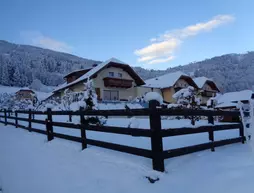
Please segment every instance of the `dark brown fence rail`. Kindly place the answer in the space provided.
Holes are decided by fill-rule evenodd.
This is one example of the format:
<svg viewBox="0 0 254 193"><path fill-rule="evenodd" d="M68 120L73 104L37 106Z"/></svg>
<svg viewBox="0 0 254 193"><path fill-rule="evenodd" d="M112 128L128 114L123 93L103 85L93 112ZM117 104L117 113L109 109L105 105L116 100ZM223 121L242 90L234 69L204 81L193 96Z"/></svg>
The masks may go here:
<svg viewBox="0 0 254 193"><path fill-rule="evenodd" d="M82 150L87 148L87 145L90 145L127 153L152 159L153 169L163 172L165 170L164 165L164 160L170 158L209 149L212 151L217 147L240 142L244 143L245 139L243 126L241 122L237 123L214 125L214 116L232 116L239 117L240 113L236 111L193 110L189 109L163 109L158 107L158 103L155 101L151 101L148 109L118 110L87 110L85 111L81 109L78 111L51 111L49 108L46 112L40 111L27 111L21 110L13 112L14 111L6 110L0 111L0 123L7 125L12 125L18 128L22 128L31 132L35 132L46 135L49 142L55 138L55 137L77 142L82 143ZM92 116L103 116L107 117L112 116L124 117L139 116L148 116L150 123L150 129L130 128L107 126L89 125L85 118L87 115ZM88 139L86 135L86 131L90 131L107 133L125 135L136 137L146 137L151 139L151 149L147 149L139 148L92 139ZM195 128L175 128L161 129L161 116L203 116L207 117L209 125ZM173 149L163 150L163 138L184 135L198 134L199 133L208 133L209 139L210 142L206 143L189 146ZM234 129L239 129L239 137L217 141L214 140L214 132ZM65 115L69 116L70 123L72 120L72 116L80 116L80 124L69 123L65 122L54 122L52 117L58 115ZM78 130L80 131L80 137L54 132L54 127L60 127ZM45 125L45 130L36 129L32 127L32 123L35 123ZM45 115L45 120L40 120L34 119L35 115ZM27 126L19 124L20 121L27 122ZM19 117L19 115L26 115L28 118ZM14 120L14 122L10 122L10 120Z"/></svg>

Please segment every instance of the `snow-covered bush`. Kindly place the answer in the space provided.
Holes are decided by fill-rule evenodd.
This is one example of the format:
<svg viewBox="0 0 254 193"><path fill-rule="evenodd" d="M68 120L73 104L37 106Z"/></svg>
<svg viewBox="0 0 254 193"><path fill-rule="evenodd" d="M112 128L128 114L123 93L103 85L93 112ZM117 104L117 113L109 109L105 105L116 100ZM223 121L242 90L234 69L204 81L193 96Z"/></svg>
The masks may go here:
<svg viewBox="0 0 254 193"><path fill-rule="evenodd" d="M98 109L98 106L97 97L93 84L94 83L90 80L89 80L85 83L84 84L84 91L76 92L71 91L73 90L67 89L66 89L63 97L61 102L61 106L66 110L70 110L75 111L80 110L80 108L83 108L85 110L94 110ZM105 121L102 117L94 116L85 116L85 119L91 124L103 124L106 122Z"/></svg>
<svg viewBox="0 0 254 193"><path fill-rule="evenodd" d="M142 103L146 102L145 99L144 95L145 96L145 94L141 96L139 96L137 97L130 102L138 103Z"/></svg>
<svg viewBox="0 0 254 193"><path fill-rule="evenodd" d="M24 99L20 100L14 100L14 104L12 108L12 110L24 110L33 109L36 107L33 105L33 101L32 101L28 99Z"/></svg>
<svg viewBox="0 0 254 193"><path fill-rule="evenodd" d="M186 108L195 110L200 109L200 100L196 95L195 89L191 86L182 89L177 92L173 95L173 97L176 101L176 103L180 106L177 108ZM188 116L184 118L188 118L191 120L191 124L194 125L195 125L195 121L201 120L199 116Z"/></svg>
<svg viewBox="0 0 254 193"><path fill-rule="evenodd" d="M49 108L53 110L66 110L63 105L56 100L52 99L48 99L48 100L40 102L38 106L37 105L36 110L41 111L45 111Z"/></svg>
<svg viewBox="0 0 254 193"><path fill-rule="evenodd" d="M196 95L195 90L192 86L188 86L190 87L184 88L182 89L177 92L173 95L173 97L176 101L177 104L184 106L188 108L191 106L189 105L200 105L200 100Z"/></svg>
<svg viewBox="0 0 254 193"><path fill-rule="evenodd" d="M75 92L69 89L67 89L64 91L64 95L61 102L66 110L77 110L81 107L83 107L86 109L93 110L97 109L98 104L97 101L97 96L94 89L92 81L88 81L87 83L84 83L84 91Z"/></svg>
<svg viewBox="0 0 254 193"><path fill-rule="evenodd" d="M5 109L12 110L13 107L15 103L15 96L16 95L7 93L4 93L0 94L0 109Z"/></svg>
<svg viewBox="0 0 254 193"><path fill-rule="evenodd" d="M153 101L151 100L155 100L158 101L161 105L163 102L163 98L159 93L155 92L149 92L145 94L144 99L146 102Z"/></svg>
<svg viewBox="0 0 254 193"><path fill-rule="evenodd" d="M79 101L83 101L88 97L84 95L86 95L86 92L74 92L69 89L67 89L64 91L64 95L61 102L65 110L79 110L73 107L76 106L73 104L79 105L75 103L78 103Z"/></svg>

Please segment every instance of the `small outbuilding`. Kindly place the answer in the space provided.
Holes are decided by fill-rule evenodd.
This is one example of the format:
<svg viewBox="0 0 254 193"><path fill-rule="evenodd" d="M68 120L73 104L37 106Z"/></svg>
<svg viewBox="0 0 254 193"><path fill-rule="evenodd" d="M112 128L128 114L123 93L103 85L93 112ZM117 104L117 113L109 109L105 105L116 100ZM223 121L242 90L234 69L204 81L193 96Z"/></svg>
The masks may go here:
<svg viewBox="0 0 254 193"><path fill-rule="evenodd" d="M35 97L36 96L34 91L28 88L23 88L21 89L15 93L17 99L20 100L29 100L34 101Z"/></svg>

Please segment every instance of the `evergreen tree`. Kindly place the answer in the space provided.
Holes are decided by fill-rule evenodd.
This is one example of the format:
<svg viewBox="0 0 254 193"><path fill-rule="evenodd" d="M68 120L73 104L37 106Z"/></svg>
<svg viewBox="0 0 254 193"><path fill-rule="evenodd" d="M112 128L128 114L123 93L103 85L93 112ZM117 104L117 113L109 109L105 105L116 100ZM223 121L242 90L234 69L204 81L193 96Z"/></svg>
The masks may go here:
<svg viewBox="0 0 254 193"><path fill-rule="evenodd" d="M13 75L13 81L14 85L16 85L20 87L23 86L21 81L21 77L20 72L18 67L17 66Z"/></svg>
<svg viewBox="0 0 254 193"><path fill-rule="evenodd" d="M10 85L10 81L9 76L8 68L6 63L2 63L2 74L0 78L1 78L1 84L6 86Z"/></svg>
<svg viewBox="0 0 254 193"><path fill-rule="evenodd" d="M177 92L173 95L173 97L176 101L177 104L181 105L182 108L186 108L194 110L200 109L200 99L197 97L195 89L193 87L189 86L190 87L184 88L182 89ZM191 124L194 125L195 125L195 121L199 120L201 118L198 116L188 116L185 118L189 118L191 120Z"/></svg>

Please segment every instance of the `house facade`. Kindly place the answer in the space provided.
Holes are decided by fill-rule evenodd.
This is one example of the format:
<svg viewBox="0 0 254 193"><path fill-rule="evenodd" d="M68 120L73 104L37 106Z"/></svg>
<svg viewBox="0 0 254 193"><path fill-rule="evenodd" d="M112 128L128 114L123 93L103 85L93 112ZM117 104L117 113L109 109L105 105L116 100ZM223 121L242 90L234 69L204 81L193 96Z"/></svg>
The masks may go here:
<svg viewBox="0 0 254 193"><path fill-rule="evenodd" d="M209 79L205 77L198 77L193 79L196 84L198 87L198 95L200 99L201 103L201 105L206 105L208 100L212 97L215 97L217 93L220 93L220 91L215 82L214 81Z"/></svg>
<svg viewBox="0 0 254 193"><path fill-rule="evenodd" d="M143 89L139 89L144 93L140 93L140 94L144 94L151 91L157 92L161 94L165 102L171 103L175 103L176 102L174 98L173 97L174 94L183 88L188 88L186 87L191 86L195 88L193 89L198 89L197 85L195 83L191 77L187 75L182 72L178 71L173 73L165 74L165 75L150 79L145 81L146 84L140 87L143 87Z"/></svg>
<svg viewBox="0 0 254 193"><path fill-rule="evenodd" d="M15 93L16 99L21 100L29 100L33 101L35 97L35 95L34 91L28 88L24 88L22 89L21 89Z"/></svg>
<svg viewBox="0 0 254 193"><path fill-rule="evenodd" d="M92 68L73 72L65 76L66 82L55 90L53 94L63 97L66 89L75 92L80 92L85 90L85 84L88 80L92 81L95 90L98 98L98 100L111 101L125 101L133 99L138 96L138 87L145 83L128 64L122 62L114 58L112 58Z"/></svg>

